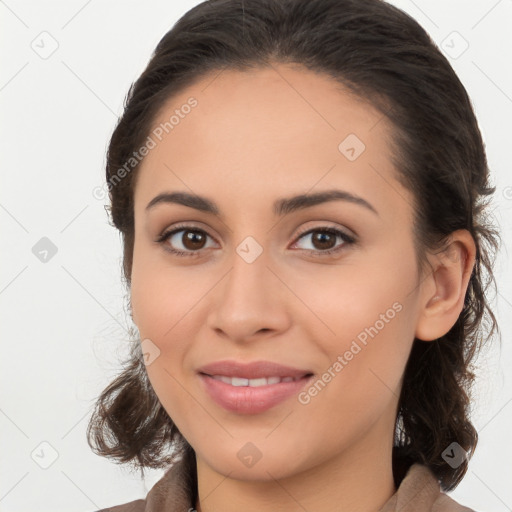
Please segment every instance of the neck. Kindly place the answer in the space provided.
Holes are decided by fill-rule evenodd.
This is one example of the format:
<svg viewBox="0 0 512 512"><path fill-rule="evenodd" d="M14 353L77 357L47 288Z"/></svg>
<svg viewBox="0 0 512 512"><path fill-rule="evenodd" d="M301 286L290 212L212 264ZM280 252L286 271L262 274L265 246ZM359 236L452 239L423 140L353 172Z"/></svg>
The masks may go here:
<svg viewBox="0 0 512 512"><path fill-rule="evenodd" d="M382 443L382 437L375 437L374 441L365 438L340 454L302 472L285 478L265 480L236 480L220 474L198 457L197 462L198 489L199 497L196 507L198 512L211 512L215 511L232 512L243 510L247 512L263 512L279 510L289 512L312 510L316 512L377 512L396 491L392 469L392 443Z"/></svg>

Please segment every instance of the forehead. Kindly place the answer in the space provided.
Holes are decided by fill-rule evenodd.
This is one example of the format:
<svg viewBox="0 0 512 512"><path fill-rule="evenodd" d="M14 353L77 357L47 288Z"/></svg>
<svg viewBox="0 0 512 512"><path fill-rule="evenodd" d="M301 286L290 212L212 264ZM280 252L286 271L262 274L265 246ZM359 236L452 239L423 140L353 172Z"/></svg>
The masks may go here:
<svg viewBox="0 0 512 512"><path fill-rule="evenodd" d="M359 194L363 191L377 203L393 204L400 195L389 184L395 173L391 158L391 128L386 118L368 103L350 93L331 77L311 71L296 65L274 64L270 67L254 69L248 71L218 70L210 73L168 100L154 121L150 135L154 140L155 146L144 159L140 167L135 196L147 200L164 188L186 190L205 195L232 194L232 199L243 196L243 201L268 197L271 187L277 197L299 192L305 193L313 188L343 187Z"/></svg>

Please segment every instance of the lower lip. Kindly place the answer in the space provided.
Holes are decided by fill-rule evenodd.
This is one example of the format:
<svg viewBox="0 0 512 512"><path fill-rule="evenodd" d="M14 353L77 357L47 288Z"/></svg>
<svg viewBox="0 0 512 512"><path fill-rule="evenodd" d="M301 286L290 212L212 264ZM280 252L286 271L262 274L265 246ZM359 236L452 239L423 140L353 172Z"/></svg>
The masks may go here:
<svg viewBox="0 0 512 512"><path fill-rule="evenodd" d="M256 387L244 386L233 386L223 382L205 374L198 374L205 387L207 392L216 403L229 411L241 414L255 414L263 412L273 407L294 395L298 394L303 387L314 377L312 376L304 377L298 380L288 382L284 382Z"/></svg>

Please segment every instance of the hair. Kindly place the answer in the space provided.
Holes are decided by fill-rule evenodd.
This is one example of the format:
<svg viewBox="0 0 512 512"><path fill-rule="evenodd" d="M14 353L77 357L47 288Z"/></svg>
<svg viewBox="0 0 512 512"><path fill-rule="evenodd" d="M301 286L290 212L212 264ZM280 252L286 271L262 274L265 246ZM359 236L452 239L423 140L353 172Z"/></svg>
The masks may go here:
<svg viewBox="0 0 512 512"><path fill-rule="evenodd" d="M112 134L107 153L106 169L112 224L121 232L123 243L123 275L129 289L134 242L134 193L138 164L120 180L115 176L147 138L156 117L168 99L208 74L226 69L242 71L267 67L275 63L295 64L332 78L357 97L377 109L392 127L393 159L399 181L414 195L414 234L418 260L424 267L426 251L443 250L451 232L466 228L476 243L476 258L459 317L447 334L429 343L415 338L405 370L398 406L393 449L393 473L397 486L412 463L422 463L432 470L446 492L455 488L465 475L479 437L470 419L471 391L475 376L475 357L498 327L486 296L489 285L496 285L492 270L500 235L489 220L487 204L496 187L489 187L489 172L482 138L468 94L449 63L423 28L409 14L381 0L246 0L208 0L187 11L161 39L144 71L128 90L122 114ZM165 468L182 456L186 458L187 470L194 474L194 452L162 406L149 381L138 341L132 339L131 353L118 376L98 397L86 434L93 452L136 467ZM456 441L468 454L456 469L445 461L442 453Z"/></svg>

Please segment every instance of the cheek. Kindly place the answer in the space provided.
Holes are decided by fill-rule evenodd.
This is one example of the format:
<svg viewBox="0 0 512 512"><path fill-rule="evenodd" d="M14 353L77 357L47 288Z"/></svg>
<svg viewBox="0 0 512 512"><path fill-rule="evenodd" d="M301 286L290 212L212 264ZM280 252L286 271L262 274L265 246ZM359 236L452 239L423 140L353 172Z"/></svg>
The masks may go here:
<svg viewBox="0 0 512 512"><path fill-rule="evenodd" d="M391 397L393 393L399 393L400 380L407 361L414 336L415 312L417 295L414 291L417 280L417 272L412 248L403 247L401 251L395 249L380 252L373 262L369 259L350 266L340 265L339 272L326 272L324 268L316 275L315 287L305 281L294 288L297 295L307 297L307 303L314 315L308 313L307 336L323 351L325 361L324 376L333 395L322 403L327 404L332 400L337 401L341 395L357 409L360 403L374 403L383 394ZM403 257L397 258L397 252Z"/></svg>
<svg viewBox="0 0 512 512"><path fill-rule="evenodd" d="M150 364L145 365L151 385L163 407L181 432L188 432L190 424L195 422L193 409L190 405L191 396L186 388L188 384L183 380L184 360L194 335L192 331L193 305L200 299L201 291L184 280L183 273L179 273L145 261L143 254L134 253L134 261L131 284L131 300L134 319L140 334L143 352L148 350L151 354Z"/></svg>
<svg viewBox="0 0 512 512"><path fill-rule="evenodd" d="M406 299L406 293L396 293L387 286L389 282L381 280L377 290L374 284L370 287L354 287L351 294L346 295L339 291L329 290L334 300L319 304L323 319L335 333L325 334L325 330L311 329L309 336L323 352L325 364L314 382L299 395L301 435L308 437L321 435L327 440L326 449L343 449L368 432L382 417L386 417L388 427L392 428L399 396L402 376L409 355L413 337L411 317L414 312L414 306L410 299ZM324 422L320 425L317 418L325 418Z"/></svg>
<svg viewBox="0 0 512 512"><path fill-rule="evenodd" d="M153 249L135 246L131 282L131 299L134 321L139 331L143 352L146 347L154 354L150 365L147 365L147 372L152 385L159 398L170 413L178 403L188 403L190 397L184 389L182 376L185 371L190 369L187 365L186 356L197 337L197 330L202 324L197 317L201 300L218 278L204 273L200 276L194 277L195 270L190 267L183 269L176 267L172 268L165 260L165 255L159 254Z"/></svg>
<svg viewBox="0 0 512 512"><path fill-rule="evenodd" d="M376 326L378 331L398 334L398 324L407 330L412 330L412 322L407 322L414 310L405 310L413 306L414 292L417 282L417 274L413 256L404 254L405 248L401 258L397 257L395 250L383 251L361 259L357 254L353 260L342 262L337 266L328 266L308 271L307 277L293 278L293 291L307 305L311 313L305 317L310 325L315 324L317 334L314 338L321 334L330 348L344 348L338 344L359 336L364 339L366 330Z"/></svg>
<svg viewBox="0 0 512 512"><path fill-rule="evenodd" d="M171 337L177 329L182 328L182 323L187 314L208 290L208 281L204 275L200 278L195 279L190 268L181 270L177 267L171 267L166 261L166 256L157 250L136 245L134 249L134 253L131 282L131 302L134 319L142 338L149 337L161 340Z"/></svg>
<svg viewBox="0 0 512 512"><path fill-rule="evenodd" d="M158 355L153 364L147 367L149 378L155 377L157 373L162 374L164 380L169 381L171 375L175 377L185 369L184 360L189 349L197 335L197 327L199 323L196 316L197 305L208 288L205 285L205 290L198 290L182 279L173 278L169 273L163 274L148 272L146 278L142 280L143 274L135 275L132 281L131 294L132 308L134 312L134 319L140 334L140 340ZM186 292L177 292L184 289ZM169 385L168 381L165 387Z"/></svg>

